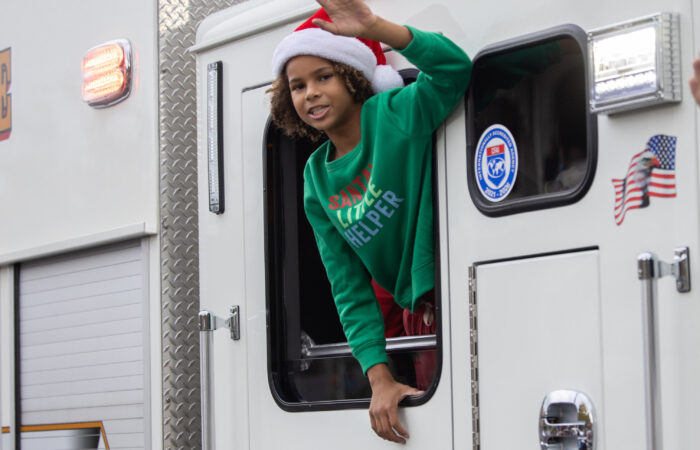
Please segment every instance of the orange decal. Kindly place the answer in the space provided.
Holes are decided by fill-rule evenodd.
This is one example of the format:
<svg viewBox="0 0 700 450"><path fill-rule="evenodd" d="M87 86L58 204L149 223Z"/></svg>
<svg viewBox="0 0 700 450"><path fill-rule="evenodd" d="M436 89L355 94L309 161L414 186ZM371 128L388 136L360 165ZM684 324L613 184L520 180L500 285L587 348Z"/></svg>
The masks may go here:
<svg viewBox="0 0 700 450"><path fill-rule="evenodd" d="M8 426L4 427L2 427L2 432L3 434L10 433L10 427Z"/></svg>
<svg viewBox="0 0 700 450"><path fill-rule="evenodd" d="M11 132L11 95L9 92L11 81L11 49L9 48L0 51L0 141L8 139Z"/></svg>

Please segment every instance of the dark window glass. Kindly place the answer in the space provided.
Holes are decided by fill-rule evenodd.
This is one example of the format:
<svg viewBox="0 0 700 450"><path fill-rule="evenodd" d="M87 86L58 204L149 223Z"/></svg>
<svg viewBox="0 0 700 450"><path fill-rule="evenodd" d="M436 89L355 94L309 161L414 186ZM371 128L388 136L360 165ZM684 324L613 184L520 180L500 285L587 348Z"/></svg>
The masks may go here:
<svg viewBox="0 0 700 450"><path fill-rule="evenodd" d="M303 169L308 158L320 143L288 138L270 122L266 133L265 154L267 302L268 306L268 351L271 389L278 403L287 410L332 409L367 405L371 392L367 378L363 375L359 363L348 353L340 357L333 349L333 345L347 348L346 341L332 297L330 285L318 251L312 230L306 218L303 203ZM409 349L389 353L390 367L398 381L416 386L414 359L420 353L437 351ZM439 332L439 298L436 298L437 327ZM331 350L322 355L315 353L314 349ZM407 78L415 79L415 71L410 71ZM416 405L428 399L415 401Z"/></svg>
<svg viewBox="0 0 700 450"><path fill-rule="evenodd" d="M572 203L583 197L591 182L594 174L597 136L595 117L588 112L585 48L585 35L578 27L568 26L542 33L535 38L515 39L506 44L493 46L476 57L468 97L467 132L468 172L470 193L477 207L487 215L500 215ZM480 138L488 128L496 124L504 125L510 132L517 146L518 167L514 185L510 193L499 202L491 202L479 191L475 173L476 153Z"/></svg>

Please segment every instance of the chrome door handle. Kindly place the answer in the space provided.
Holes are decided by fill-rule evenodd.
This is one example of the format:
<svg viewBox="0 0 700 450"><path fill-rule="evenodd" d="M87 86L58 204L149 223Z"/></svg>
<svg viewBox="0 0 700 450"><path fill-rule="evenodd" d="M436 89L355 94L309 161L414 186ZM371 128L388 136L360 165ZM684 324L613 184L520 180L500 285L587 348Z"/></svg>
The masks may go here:
<svg viewBox="0 0 700 450"><path fill-rule="evenodd" d="M659 450L663 448L659 370L658 365L658 337L656 332L657 326L657 291L656 280L670 275L675 278L677 291L681 293L688 293L691 289L689 247L675 248L674 262L666 263L650 252L639 254L637 264L638 278L641 282L642 290L642 325L644 353L645 383L645 411L647 450Z"/></svg>
<svg viewBox="0 0 700 450"><path fill-rule="evenodd" d="M549 393L545 398L541 407L539 429L541 450L593 450L595 443L595 432L596 426L593 406L591 401L584 393L573 390L559 390Z"/></svg>
<svg viewBox="0 0 700 450"><path fill-rule="evenodd" d="M202 450L214 450L214 442L213 407L212 388L211 359L211 348L213 344L213 339L212 332L221 327L230 329L230 338L233 340L240 340L240 309L238 305L230 307L229 315L225 318L221 318L206 310L200 311L198 316L199 320L200 340L200 380L201 404Z"/></svg>

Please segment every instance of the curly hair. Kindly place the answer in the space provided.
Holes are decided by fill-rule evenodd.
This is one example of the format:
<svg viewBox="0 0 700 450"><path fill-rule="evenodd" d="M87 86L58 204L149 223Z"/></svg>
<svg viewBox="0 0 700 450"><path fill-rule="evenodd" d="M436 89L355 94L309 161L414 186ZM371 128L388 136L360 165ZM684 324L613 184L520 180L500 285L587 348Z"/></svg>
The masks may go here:
<svg viewBox="0 0 700 450"><path fill-rule="evenodd" d="M281 129L283 133L292 138L306 138L317 141L326 136L323 132L314 128L302 121L297 113L292 101L290 89L285 67L280 75L273 83L271 88L266 91L270 96L272 120L277 127ZM354 101L362 104L374 94L370 83L362 72L350 66L330 60L335 74L340 77Z"/></svg>

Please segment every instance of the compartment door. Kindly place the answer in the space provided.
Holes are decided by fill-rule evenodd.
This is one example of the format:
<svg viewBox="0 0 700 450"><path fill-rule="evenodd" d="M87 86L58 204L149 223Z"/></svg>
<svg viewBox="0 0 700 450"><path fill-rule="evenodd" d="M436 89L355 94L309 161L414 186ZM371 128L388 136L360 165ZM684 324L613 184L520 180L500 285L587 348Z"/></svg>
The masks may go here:
<svg viewBox="0 0 700 450"><path fill-rule="evenodd" d="M21 449L26 450L59 449L103 449L116 448L143 449L149 447L148 417L150 408L148 400L149 361L148 348L148 246L146 241L136 240L22 263L19 270L19 372L21 423Z"/></svg>
<svg viewBox="0 0 700 450"><path fill-rule="evenodd" d="M478 420L480 448L484 450L515 448L536 450L540 448L538 424L543 401L548 394L560 390L578 391L586 395L594 407L595 439L602 445L601 418L603 414L599 258L597 250L577 252L499 262L479 264L474 267L475 291L471 301L476 305L476 320L471 321L472 332L476 339L475 345L477 370L472 370L478 403L474 418ZM553 405L550 412L552 422L577 422L572 406ZM579 448L576 442L563 442L564 446L556 447L557 440L553 440L554 448Z"/></svg>

